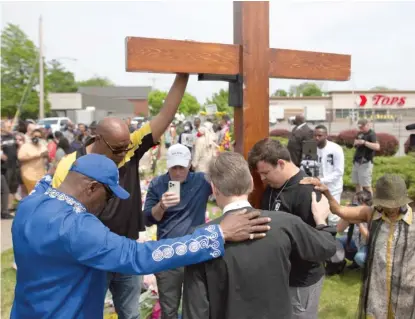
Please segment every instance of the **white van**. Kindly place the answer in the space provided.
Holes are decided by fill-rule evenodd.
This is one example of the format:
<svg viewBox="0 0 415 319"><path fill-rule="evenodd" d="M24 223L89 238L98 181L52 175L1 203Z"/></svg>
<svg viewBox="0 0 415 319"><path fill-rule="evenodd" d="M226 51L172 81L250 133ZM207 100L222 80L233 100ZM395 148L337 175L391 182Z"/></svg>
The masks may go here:
<svg viewBox="0 0 415 319"><path fill-rule="evenodd" d="M53 133L57 131L63 131L64 127L70 122L70 119L66 117L48 117L50 118L45 118L38 121L37 124L38 126L43 128L47 125L50 125Z"/></svg>

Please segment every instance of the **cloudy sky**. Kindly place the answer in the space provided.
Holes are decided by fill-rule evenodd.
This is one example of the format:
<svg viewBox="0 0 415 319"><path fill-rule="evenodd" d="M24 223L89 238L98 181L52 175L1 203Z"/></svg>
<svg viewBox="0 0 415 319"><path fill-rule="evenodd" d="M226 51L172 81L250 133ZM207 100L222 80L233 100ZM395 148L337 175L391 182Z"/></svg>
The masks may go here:
<svg viewBox="0 0 415 319"><path fill-rule="evenodd" d="M118 85L153 85L157 88L166 90L171 86L173 75L166 75L125 72L125 58L124 37L137 36L225 43L232 43L232 1L134 2L11 2L2 4L2 28L8 23L18 24L37 45L39 15L43 16L44 36L44 53L47 59L58 59L81 80L96 75L108 77ZM352 54L352 80L347 82L321 82L325 90L369 89L374 86L380 85L398 89L415 89L415 2L339 2L335 1L317 2L298 2L281 0L270 3L270 43L271 47ZM202 102L215 91L228 85L221 83L197 82L197 78L193 76L187 89ZM300 81L271 79L270 84L270 93L279 88L288 89L291 84L298 84Z"/></svg>

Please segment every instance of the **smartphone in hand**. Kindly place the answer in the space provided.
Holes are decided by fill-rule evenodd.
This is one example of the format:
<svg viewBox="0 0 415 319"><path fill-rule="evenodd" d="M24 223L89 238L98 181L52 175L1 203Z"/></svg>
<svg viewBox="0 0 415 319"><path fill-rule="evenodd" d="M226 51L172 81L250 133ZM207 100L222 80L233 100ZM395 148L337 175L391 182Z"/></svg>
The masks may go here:
<svg viewBox="0 0 415 319"><path fill-rule="evenodd" d="M180 182L176 181L169 181L168 184L168 191L171 192L175 193L180 199Z"/></svg>

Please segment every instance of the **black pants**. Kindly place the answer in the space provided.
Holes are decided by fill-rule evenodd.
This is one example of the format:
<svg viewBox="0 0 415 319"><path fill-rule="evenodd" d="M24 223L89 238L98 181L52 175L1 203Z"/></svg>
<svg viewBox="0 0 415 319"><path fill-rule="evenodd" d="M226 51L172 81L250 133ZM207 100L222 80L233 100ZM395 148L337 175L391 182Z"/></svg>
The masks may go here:
<svg viewBox="0 0 415 319"><path fill-rule="evenodd" d="M184 267L175 269L162 272L156 274L157 284L159 295L159 301L161 309L161 319L178 319L178 311L182 294L182 288L184 277Z"/></svg>
<svg viewBox="0 0 415 319"><path fill-rule="evenodd" d="M9 213L8 208L9 207L8 203L9 199L9 189L7 181L4 175L2 173L1 178L1 216L6 215Z"/></svg>

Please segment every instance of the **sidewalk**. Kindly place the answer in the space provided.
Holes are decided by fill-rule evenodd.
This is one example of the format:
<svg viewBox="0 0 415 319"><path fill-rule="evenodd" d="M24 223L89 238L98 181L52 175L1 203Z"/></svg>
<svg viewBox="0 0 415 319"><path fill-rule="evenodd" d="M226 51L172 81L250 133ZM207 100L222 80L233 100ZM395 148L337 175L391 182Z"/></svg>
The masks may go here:
<svg viewBox="0 0 415 319"><path fill-rule="evenodd" d="M12 244L11 227L13 220L3 220L2 218L1 223L1 252L2 252L11 248L12 248Z"/></svg>

